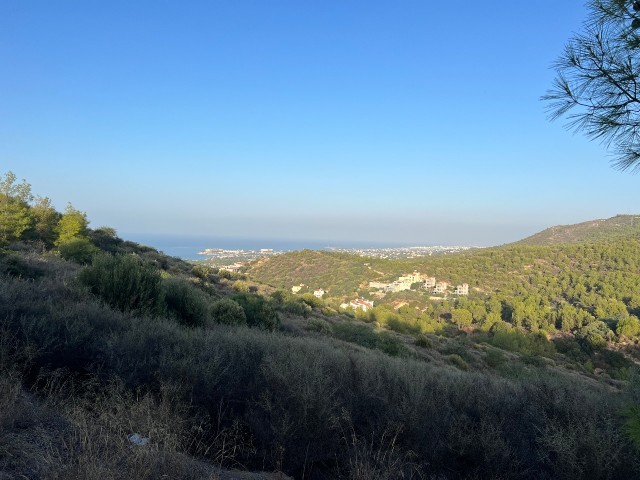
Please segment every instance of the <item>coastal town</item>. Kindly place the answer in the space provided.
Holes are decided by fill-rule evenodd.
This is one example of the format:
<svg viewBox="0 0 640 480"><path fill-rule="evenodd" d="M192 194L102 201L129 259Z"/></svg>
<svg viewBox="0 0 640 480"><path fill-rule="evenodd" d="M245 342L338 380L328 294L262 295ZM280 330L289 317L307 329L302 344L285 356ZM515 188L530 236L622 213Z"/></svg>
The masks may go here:
<svg viewBox="0 0 640 480"><path fill-rule="evenodd" d="M239 249L207 248L196 253L206 258L203 261L207 264L214 267L223 267L227 270L233 271L237 271L243 266L252 261L265 257L279 255L286 252L267 248L257 250Z"/></svg>
<svg viewBox="0 0 640 480"><path fill-rule="evenodd" d="M350 248L326 247L325 251L344 253L365 257L383 259L410 259L438 255L443 255L461 252L478 247L458 246L422 246L424 247ZM264 248L256 250L244 249L206 248L196 253L204 257L202 261L211 266L219 268L223 267L228 270L237 271L243 266L250 262L266 257L287 253L289 250L277 250L269 248Z"/></svg>
<svg viewBox="0 0 640 480"><path fill-rule="evenodd" d="M377 248L328 248L328 250L341 253L347 253L366 257L384 259L407 259L420 258L428 256L449 254L462 252L471 249L480 247L460 246L417 246L415 247L399 247Z"/></svg>

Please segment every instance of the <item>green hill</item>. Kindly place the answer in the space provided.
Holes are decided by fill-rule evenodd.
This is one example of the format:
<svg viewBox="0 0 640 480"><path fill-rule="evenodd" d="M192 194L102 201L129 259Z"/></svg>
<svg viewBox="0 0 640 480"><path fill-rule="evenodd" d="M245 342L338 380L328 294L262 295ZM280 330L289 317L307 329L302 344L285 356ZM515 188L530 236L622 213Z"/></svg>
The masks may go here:
<svg viewBox="0 0 640 480"><path fill-rule="evenodd" d="M593 220L571 225L561 225L551 227L517 242L518 244L535 245L570 244L606 240L610 240L636 234L640 234L640 216L636 215L618 215L608 219L603 219Z"/></svg>

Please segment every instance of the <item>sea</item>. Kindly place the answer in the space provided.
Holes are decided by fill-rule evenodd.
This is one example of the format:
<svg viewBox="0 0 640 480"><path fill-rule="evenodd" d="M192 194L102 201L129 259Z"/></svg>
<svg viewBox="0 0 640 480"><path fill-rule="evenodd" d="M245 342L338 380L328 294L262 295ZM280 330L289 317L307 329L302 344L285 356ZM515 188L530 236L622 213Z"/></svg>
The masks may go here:
<svg viewBox="0 0 640 480"><path fill-rule="evenodd" d="M367 242L313 240L271 239L264 239L240 237L193 236L187 235L150 234L123 233L118 235L124 239L152 247L170 256L178 257L187 260L202 260L206 257L197 253L208 248L230 250L250 250L271 249L284 252L307 249L316 250L330 250L336 248L350 249L363 248L398 248L412 246L407 244L403 244Z"/></svg>

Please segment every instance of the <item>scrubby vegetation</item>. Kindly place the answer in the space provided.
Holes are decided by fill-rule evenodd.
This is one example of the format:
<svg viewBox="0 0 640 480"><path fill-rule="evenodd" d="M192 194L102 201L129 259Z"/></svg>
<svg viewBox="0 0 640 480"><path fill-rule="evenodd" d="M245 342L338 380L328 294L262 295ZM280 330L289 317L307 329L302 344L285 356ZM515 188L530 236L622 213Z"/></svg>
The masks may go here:
<svg viewBox="0 0 640 480"><path fill-rule="evenodd" d="M639 423L640 383L630 352L611 350L615 340L635 337L638 327L625 302L626 313L612 303L620 319L593 320L550 335L550 325L524 310L498 292L492 297L471 299L450 305L440 301L423 311L408 304L396 309L389 305L364 313L339 313L323 300L255 284L251 277L229 277L164 256L152 249L123 241L109 228L87 229L78 238L95 250L87 260L61 254L60 244L14 235L0 252L0 470L18 478L224 478L224 469L281 471L295 478L323 479L494 478L542 479L581 478L626 479L640 476ZM591 273L614 279L615 268L601 268L602 256ZM129 438L135 433L148 444L136 447ZM569 298L559 297L552 301L571 306ZM528 290L517 299L528 307Z"/></svg>

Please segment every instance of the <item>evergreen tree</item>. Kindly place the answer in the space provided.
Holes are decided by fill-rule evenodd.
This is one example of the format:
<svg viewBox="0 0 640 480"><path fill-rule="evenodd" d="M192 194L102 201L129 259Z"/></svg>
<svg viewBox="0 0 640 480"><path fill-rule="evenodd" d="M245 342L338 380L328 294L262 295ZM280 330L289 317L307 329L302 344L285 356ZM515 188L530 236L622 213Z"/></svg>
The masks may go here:
<svg viewBox="0 0 640 480"><path fill-rule="evenodd" d="M71 203L68 203L64 213L57 224L56 231L58 236L56 242L56 246L74 238L86 237L88 230L88 222L86 214L74 208Z"/></svg>
<svg viewBox="0 0 640 480"><path fill-rule="evenodd" d="M552 89L542 99L548 101L552 119L567 115L570 127L583 132L590 138L602 140L607 146L612 145L616 156L615 165L621 169L637 169L640 165L640 98L638 94L637 82L640 75L640 3L632 0L592 0L588 3L589 13L583 33L575 35L570 41L563 54L556 63L557 76Z"/></svg>
<svg viewBox="0 0 640 480"><path fill-rule="evenodd" d="M49 246L53 245L57 235L56 228L61 218L61 214L56 211L48 197L42 197L38 196L35 201L31 209L31 213L33 218L33 224L31 230L31 237L38 240L42 241L45 245Z"/></svg>
<svg viewBox="0 0 640 480"><path fill-rule="evenodd" d="M8 172L2 178L0 175L0 246L8 244L21 238L23 233L30 227L32 220L29 203L32 200L31 187L24 179L21 183L17 183L17 178L14 173Z"/></svg>

